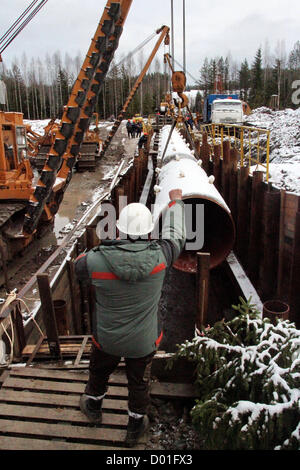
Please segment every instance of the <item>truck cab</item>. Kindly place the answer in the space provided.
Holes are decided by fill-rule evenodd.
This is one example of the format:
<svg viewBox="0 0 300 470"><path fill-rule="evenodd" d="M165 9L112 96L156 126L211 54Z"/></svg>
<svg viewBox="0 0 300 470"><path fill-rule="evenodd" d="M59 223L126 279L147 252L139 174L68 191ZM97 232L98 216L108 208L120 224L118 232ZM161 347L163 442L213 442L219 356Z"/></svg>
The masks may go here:
<svg viewBox="0 0 300 470"><path fill-rule="evenodd" d="M217 99L212 102L211 109L211 122L218 124L220 123L241 125L243 122L243 101L236 99Z"/></svg>
<svg viewBox="0 0 300 470"><path fill-rule="evenodd" d="M205 97L203 105L203 119L204 123L208 123L212 122L211 115L212 109L212 105L215 100L225 100L227 99L238 100L239 98L237 94L209 94L209 95Z"/></svg>

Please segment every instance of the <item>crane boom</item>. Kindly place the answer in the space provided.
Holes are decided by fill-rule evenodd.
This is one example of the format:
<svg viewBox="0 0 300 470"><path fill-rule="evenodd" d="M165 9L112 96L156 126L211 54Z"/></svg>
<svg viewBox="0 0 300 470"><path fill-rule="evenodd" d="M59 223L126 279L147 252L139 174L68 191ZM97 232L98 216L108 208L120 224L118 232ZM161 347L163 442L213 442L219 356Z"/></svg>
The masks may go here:
<svg viewBox="0 0 300 470"><path fill-rule="evenodd" d="M127 109L140 85L152 62L163 40L165 39L165 44L168 45L169 43L169 34L170 28L164 25L156 31L157 34L161 33L145 65L135 83L122 109L117 117L111 130L108 136L104 142L102 148L101 155L103 156L106 150L117 131L125 114Z"/></svg>
<svg viewBox="0 0 300 470"><path fill-rule="evenodd" d="M88 129L97 101L98 97L111 62L118 45L125 21L133 0L121 0L117 1L107 0L106 5L83 64L73 88L61 120L60 128L52 145L47 155L47 159L34 192L31 196L27 205L23 228L24 236L31 235L35 230L42 215L45 220L51 220L57 211L65 191L72 177L72 170L79 152L85 133ZM57 184L57 178L59 178L59 184Z"/></svg>

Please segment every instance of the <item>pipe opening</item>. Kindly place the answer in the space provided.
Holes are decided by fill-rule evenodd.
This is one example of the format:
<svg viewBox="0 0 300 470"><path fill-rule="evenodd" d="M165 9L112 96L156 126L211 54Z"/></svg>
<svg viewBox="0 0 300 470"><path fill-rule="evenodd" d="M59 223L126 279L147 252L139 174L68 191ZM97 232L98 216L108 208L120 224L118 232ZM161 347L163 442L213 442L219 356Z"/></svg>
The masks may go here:
<svg viewBox="0 0 300 470"><path fill-rule="evenodd" d="M197 270L197 252L210 253L210 268L214 268L224 261L232 249L235 241L235 226L231 214L225 210L222 206L213 201L200 197L186 198L184 201L186 208L185 212L187 239L184 250L178 259L174 264L174 268L186 272L195 273ZM202 205L203 209L203 218L201 215L198 205ZM198 247L201 242L201 248Z"/></svg>

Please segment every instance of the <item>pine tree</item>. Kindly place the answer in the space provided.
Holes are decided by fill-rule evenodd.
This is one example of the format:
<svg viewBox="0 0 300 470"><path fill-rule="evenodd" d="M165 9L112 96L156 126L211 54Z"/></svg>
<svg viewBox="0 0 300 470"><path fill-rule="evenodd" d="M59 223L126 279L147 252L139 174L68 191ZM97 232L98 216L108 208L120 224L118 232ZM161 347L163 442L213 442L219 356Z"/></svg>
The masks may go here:
<svg viewBox="0 0 300 470"><path fill-rule="evenodd" d="M195 101L195 106L194 111L197 112L201 113L202 111L202 97L200 92L198 90Z"/></svg>
<svg viewBox="0 0 300 470"><path fill-rule="evenodd" d="M263 81L262 58L262 52L260 47L257 51L252 67L251 72L252 77L251 78L251 83L250 102L252 107L258 107L264 104L263 87Z"/></svg>
<svg viewBox="0 0 300 470"><path fill-rule="evenodd" d="M205 450L269 450L300 449L300 362L299 357L300 331L296 329L294 324L288 321L278 321L274 326L268 318L262 319L254 306L240 298L241 304L233 307L237 314L233 319L227 322L223 320L215 324L213 328L203 330L201 334L179 346L169 365L172 366L177 358L186 358L195 364L195 375L200 397L191 411L191 416Z"/></svg>
<svg viewBox="0 0 300 470"><path fill-rule="evenodd" d="M209 94L211 86L210 77L209 62L207 57L205 57L200 73L200 79L198 83L199 87L203 90L205 95Z"/></svg>
<svg viewBox="0 0 300 470"><path fill-rule="evenodd" d="M246 58L241 65L241 67L239 73L239 85L241 92L241 98L245 101L249 100L248 99L248 93L249 91L251 78L249 66Z"/></svg>

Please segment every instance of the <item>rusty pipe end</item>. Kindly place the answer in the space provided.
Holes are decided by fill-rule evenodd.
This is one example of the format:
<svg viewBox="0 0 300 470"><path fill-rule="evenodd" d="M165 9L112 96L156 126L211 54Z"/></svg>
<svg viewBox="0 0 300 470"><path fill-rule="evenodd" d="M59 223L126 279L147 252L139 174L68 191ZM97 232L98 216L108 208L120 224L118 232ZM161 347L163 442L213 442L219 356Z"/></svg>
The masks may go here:
<svg viewBox="0 0 300 470"><path fill-rule="evenodd" d="M220 204L210 199L199 196L193 196L192 198L188 197L183 198L183 202L190 205L189 212L192 216L192 220L186 220L187 241L183 250L180 256L173 265L174 269L189 273L197 273L197 252L210 253L210 269L218 266L224 261L232 250L235 242L236 232L235 225L231 213L224 207ZM197 233L196 236L200 236L203 240L203 244L201 248L193 250L187 248L196 239L188 239L190 232L202 230L202 234ZM203 204L204 210L203 226L198 227L195 218L197 213L196 208L197 204ZM187 223L193 225L187 228Z"/></svg>

